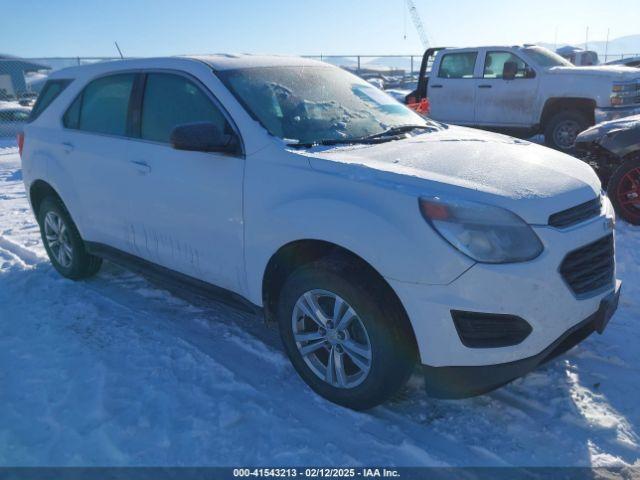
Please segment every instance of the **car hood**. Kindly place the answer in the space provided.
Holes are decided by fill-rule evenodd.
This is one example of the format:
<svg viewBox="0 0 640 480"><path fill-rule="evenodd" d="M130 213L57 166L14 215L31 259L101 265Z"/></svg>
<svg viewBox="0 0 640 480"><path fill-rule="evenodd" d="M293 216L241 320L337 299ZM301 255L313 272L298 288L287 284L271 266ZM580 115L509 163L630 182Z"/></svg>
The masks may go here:
<svg viewBox="0 0 640 480"><path fill-rule="evenodd" d="M450 126L439 131L420 134L406 139L371 145L359 145L328 148L320 147L299 153L308 156L312 168L326 172L345 176L355 181L377 182L384 186L409 190L411 194L449 196L487 203L510 209L530 224L546 224L551 214L593 199L600 193L601 186L597 176L587 164L565 154L525 141L506 136L468 128Z"/></svg>
<svg viewBox="0 0 640 480"><path fill-rule="evenodd" d="M560 75L582 75L591 76L610 77L619 80L627 80L640 79L640 73L637 68L618 65L599 65L597 66L565 66L553 67L548 70L550 73Z"/></svg>
<svg viewBox="0 0 640 480"><path fill-rule="evenodd" d="M580 133L578 137L577 141L582 141L589 140L600 137L605 134L620 130L627 130L634 129L640 133L640 115L634 115L600 123Z"/></svg>

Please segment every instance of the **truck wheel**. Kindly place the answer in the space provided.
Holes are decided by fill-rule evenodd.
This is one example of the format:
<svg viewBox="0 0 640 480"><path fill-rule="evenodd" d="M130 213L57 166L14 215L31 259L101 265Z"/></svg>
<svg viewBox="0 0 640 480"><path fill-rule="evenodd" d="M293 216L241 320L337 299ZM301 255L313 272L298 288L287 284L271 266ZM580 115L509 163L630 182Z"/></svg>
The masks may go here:
<svg viewBox="0 0 640 480"><path fill-rule="evenodd" d="M357 410L372 408L393 396L407 381L415 364L415 350L403 326L408 324L405 314L390 306L394 303L385 300L388 295L377 284L347 261L323 259L298 268L286 281L281 292L276 313L281 337L286 351L294 367L305 382L317 393L335 403Z"/></svg>
<svg viewBox="0 0 640 480"><path fill-rule="evenodd" d="M544 130L545 144L550 147L558 150L567 152L573 149L577 135L588 127L589 123L585 115L577 111L562 111L553 115L547 123Z"/></svg>
<svg viewBox="0 0 640 480"><path fill-rule="evenodd" d="M43 244L53 266L62 276L75 280L89 277L97 273L101 266L102 259L87 253L83 242L78 231L65 206L57 197L49 196L42 201L38 214L38 220Z"/></svg>
<svg viewBox="0 0 640 480"><path fill-rule="evenodd" d="M618 216L628 222L635 225L640 225L640 155L632 159L626 161L615 170L609 181L607 188L607 193L611 201Z"/></svg>

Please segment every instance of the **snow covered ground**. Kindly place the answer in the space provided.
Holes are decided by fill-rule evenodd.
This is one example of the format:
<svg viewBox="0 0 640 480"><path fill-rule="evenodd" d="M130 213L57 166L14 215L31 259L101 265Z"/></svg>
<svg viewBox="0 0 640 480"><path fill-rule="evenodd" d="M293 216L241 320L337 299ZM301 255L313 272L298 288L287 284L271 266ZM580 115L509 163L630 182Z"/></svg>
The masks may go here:
<svg viewBox="0 0 640 480"><path fill-rule="evenodd" d="M619 275L625 283L620 308L603 336L596 335L554 362L500 390L481 397L459 401L432 401L422 391L420 378L414 378L401 398L364 414L346 410L320 399L299 379L280 348L276 332L264 326L260 320L215 303L170 292L114 265L106 264L96 279L75 283L61 278L48 263L23 187L19 159L14 149L0 144L0 465L395 465L399 466L578 465L640 465L640 229L621 223L618 229Z"/></svg>

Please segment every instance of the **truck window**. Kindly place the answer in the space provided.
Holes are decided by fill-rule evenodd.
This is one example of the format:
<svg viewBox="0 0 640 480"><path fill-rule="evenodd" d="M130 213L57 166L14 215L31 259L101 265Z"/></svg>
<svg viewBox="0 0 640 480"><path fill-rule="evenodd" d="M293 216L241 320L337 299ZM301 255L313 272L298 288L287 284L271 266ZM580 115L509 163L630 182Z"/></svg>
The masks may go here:
<svg viewBox="0 0 640 480"><path fill-rule="evenodd" d="M473 78L475 64L477 56L477 52L462 52L458 53L451 53L443 55L438 73L438 77L443 78L459 79L464 78Z"/></svg>
<svg viewBox="0 0 640 480"><path fill-rule="evenodd" d="M515 62L517 65L517 72L515 76L517 78L525 78L526 74L527 64L521 59L515 55L509 52L495 51L486 53L483 77L488 79L495 78L501 79L503 75L503 70L505 62Z"/></svg>

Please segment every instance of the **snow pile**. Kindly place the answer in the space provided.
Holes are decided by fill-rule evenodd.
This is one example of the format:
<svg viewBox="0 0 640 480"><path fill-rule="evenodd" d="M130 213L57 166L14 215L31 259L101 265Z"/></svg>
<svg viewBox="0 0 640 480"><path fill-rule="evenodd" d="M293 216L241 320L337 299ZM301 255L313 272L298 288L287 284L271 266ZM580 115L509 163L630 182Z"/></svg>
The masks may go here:
<svg viewBox="0 0 640 480"><path fill-rule="evenodd" d="M401 398L367 413L357 413L332 405L312 393L295 373L280 348L276 332L264 327L259 320L215 303L178 296L108 263L94 280L75 283L61 278L48 263L25 196L17 154L0 156L0 465L367 465L603 465L640 464L640 384L637 380L640 361L640 229L621 224L618 231L619 275L625 282L620 309L603 336L596 335L564 356L495 393L463 401L430 400L421 390L421 379L414 378Z"/></svg>

